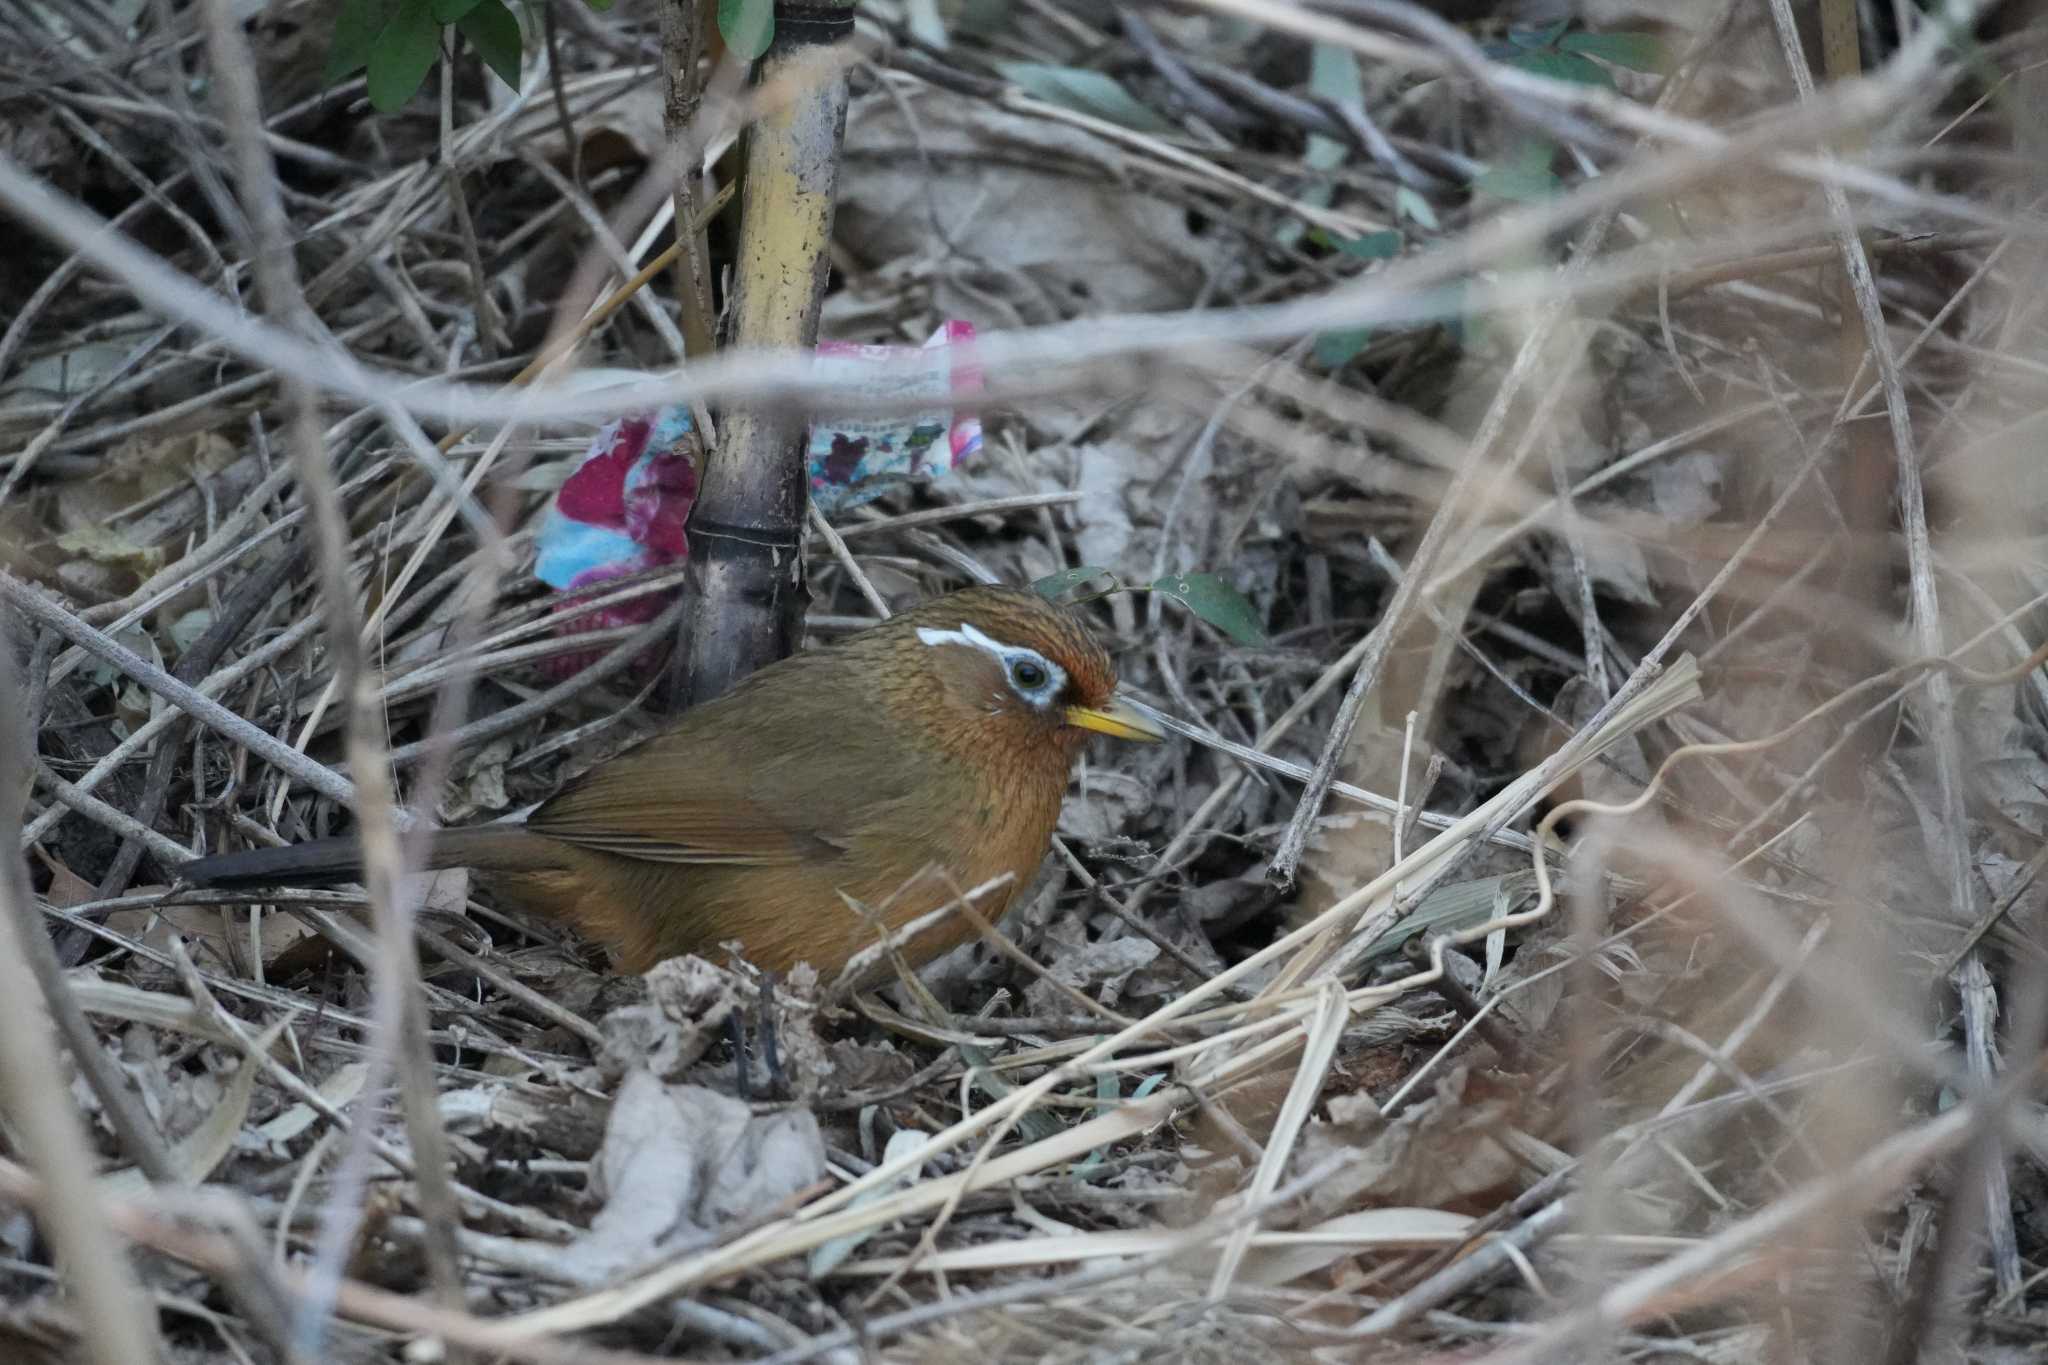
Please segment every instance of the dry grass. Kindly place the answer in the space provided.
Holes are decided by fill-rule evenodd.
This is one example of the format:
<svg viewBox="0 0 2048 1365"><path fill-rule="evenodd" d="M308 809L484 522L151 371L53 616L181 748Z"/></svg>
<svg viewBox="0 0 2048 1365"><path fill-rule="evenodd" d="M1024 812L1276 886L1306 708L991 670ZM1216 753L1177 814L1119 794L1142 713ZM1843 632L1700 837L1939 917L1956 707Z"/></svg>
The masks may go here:
<svg viewBox="0 0 2048 1365"><path fill-rule="evenodd" d="M0 207L34 229L0 273L0 609L22 682L0 748L29 876L0 875L11 952L0 988L0 1202L0 1353L11 1359L751 1359L2011 1359L2044 1329L2041 846L2048 829L2048 594L2040 462L2043 32L2018 5L1965 45L1931 22L1867 48L1865 77L1812 86L1786 74L1816 38L1785 3L1583 7L1594 32L1660 30L1680 62L1605 91L1502 65L1464 29L1402 4L1204 0L1186 12L1031 2L997 24L881 0L862 11L828 332L915 344L948 317L980 328L990 441L974 467L811 527L812 634L821 640L965 579L1217 569L1255 603L1272 642L1238 647L1154 596L1091 604L1127 682L1182 738L1084 771L1048 872L984 942L873 998L693 960L618 981L554 931L476 900L463 875L407 876L403 827L511 812L659 721L640 661L675 620L563 640L529 571L540 510L595 418L653 402L846 404L794 355L724 355L674 371L679 312L650 283L674 201L662 163L654 11L558 6L516 96L461 61L440 94L388 119L313 81L326 7L275 5L244 32L223 4L122 13L70 1L7 12ZM370 887L260 901L173 888L194 852L311 836L348 821L373 832ZM1533 136L1556 145L1557 186L1521 201L1474 192L1472 177ZM707 159L787 89L738 92L726 73L689 134ZM1014 61L1112 75L1154 114L1059 96ZM768 1024L786 1097L739 1101L736 1034L762 1077ZM1404 243L1382 261L1334 245L1390 227ZM598 366L641 373L624 389L567 382ZM559 682L546 661L596 648L601 662Z"/></svg>

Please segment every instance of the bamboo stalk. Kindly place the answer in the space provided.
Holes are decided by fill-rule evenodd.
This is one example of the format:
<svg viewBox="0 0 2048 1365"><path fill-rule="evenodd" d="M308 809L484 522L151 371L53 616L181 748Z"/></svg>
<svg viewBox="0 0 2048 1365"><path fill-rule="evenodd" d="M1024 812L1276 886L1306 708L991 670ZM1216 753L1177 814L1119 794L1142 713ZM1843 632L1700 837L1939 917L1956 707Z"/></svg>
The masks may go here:
<svg viewBox="0 0 2048 1365"><path fill-rule="evenodd" d="M800 545L807 494L804 461L808 413L787 402L750 400L727 412L716 448L707 452L701 490L690 524L691 565L672 702L679 707L715 697L752 671L793 651L801 635L804 600ZM777 9L775 38L756 71L757 84L787 78L800 87L796 97L753 125L747 137L739 261L732 303L733 345L742 349L814 347L824 289L848 94L843 65L834 63L813 74L801 70L819 48L851 32L852 0L825 4Z"/></svg>

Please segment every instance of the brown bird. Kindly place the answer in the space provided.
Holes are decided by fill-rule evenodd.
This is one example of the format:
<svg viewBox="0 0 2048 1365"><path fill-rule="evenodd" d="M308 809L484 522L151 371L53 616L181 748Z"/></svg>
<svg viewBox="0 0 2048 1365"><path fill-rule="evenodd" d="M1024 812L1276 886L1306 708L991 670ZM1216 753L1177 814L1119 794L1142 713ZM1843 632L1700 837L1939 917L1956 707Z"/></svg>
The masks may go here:
<svg viewBox="0 0 2048 1365"><path fill-rule="evenodd" d="M427 868L472 867L506 900L571 925L609 949L620 971L638 973L675 954L711 955L733 940L756 965L781 972L809 960L828 981L878 933L848 898L875 912L893 930L1006 873L1008 882L972 903L993 921L1031 880L1046 851L1075 758L1089 733L1156 741L1162 731L1116 695L1112 660L1076 618L1026 590L977 586L935 599L836 644L804 652L761 669L724 697L692 708L668 729L592 768L518 822L439 831L424 856ZM358 842L341 838L198 859L179 870L189 884L229 887L356 880L362 871ZM974 936L971 919L954 912L904 946L909 961L920 963Z"/></svg>

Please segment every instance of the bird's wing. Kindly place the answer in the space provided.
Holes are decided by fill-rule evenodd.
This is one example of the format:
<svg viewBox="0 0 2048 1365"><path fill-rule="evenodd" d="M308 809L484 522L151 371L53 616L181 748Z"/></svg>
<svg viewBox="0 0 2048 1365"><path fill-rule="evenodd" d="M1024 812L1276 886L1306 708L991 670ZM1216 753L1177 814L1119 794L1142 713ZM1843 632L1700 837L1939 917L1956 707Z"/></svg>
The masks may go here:
<svg viewBox="0 0 2048 1365"><path fill-rule="evenodd" d="M545 836L588 849L646 861L679 864L788 865L836 855L842 851L833 841L812 831L792 830L753 804L728 801L715 804L690 801L654 805L606 799L608 793L579 792L571 800L552 802L529 818L527 827Z"/></svg>
<svg viewBox="0 0 2048 1365"><path fill-rule="evenodd" d="M578 846L645 861L675 864L788 865L841 857L873 802L895 796L902 777L887 766L856 785L820 783L816 773L845 765L847 742L821 735L810 744L786 734L770 736L746 714L713 702L676 728L616 756L577 779L527 817L529 830Z"/></svg>
<svg viewBox="0 0 2048 1365"><path fill-rule="evenodd" d="M788 865L834 855L839 851L822 832L793 826L790 821L731 790L730 782L707 780L676 791L677 775L669 774L657 785L632 779L639 775L607 764L549 801L527 818L529 830L584 848L646 861L681 864Z"/></svg>

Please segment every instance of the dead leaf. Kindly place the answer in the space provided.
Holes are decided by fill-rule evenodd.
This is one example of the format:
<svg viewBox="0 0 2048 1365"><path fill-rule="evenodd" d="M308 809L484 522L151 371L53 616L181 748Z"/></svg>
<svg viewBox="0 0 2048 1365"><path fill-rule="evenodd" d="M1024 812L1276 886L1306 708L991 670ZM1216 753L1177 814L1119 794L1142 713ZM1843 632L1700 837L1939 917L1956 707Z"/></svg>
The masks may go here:
<svg viewBox="0 0 2048 1365"><path fill-rule="evenodd" d="M661 961L643 977L648 1001L612 1010L603 1016L600 1026L606 1038L601 1061L607 1071L617 1074L643 1068L664 1079L679 1079L722 1036L728 1015L739 1005L739 991L735 979L702 958L687 956Z"/></svg>
<svg viewBox="0 0 2048 1365"><path fill-rule="evenodd" d="M1023 321L1046 321L1076 313L1153 312L1187 306L1212 268L1233 273L1220 239L1197 236L1180 204L1153 197L1107 170L1120 154L1105 141L1073 127L1005 112L934 90L860 98L849 118L836 233L874 267L940 252L948 258L1001 264L992 285L1013 273L1024 278L1002 290ZM943 270L929 280L940 317L980 318L989 314L985 293L956 294Z"/></svg>
<svg viewBox="0 0 2048 1365"><path fill-rule="evenodd" d="M1147 939L1133 937L1087 943L1056 955L1049 968L1049 977L1113 1006L1131 975L1159 957L1159 947ZM1032 1013L1059 1015L1073 1012L1075 1006L1044 979L1034 979L1025 993Z"/></svg>
<svg viewBox="0 0 2048 1365"><path fill-rule="evenodd" d="M254 1135L281 1151L284 1145L304 1132L320 1119L320 1115L308 1104L300 1101L258 1127ZM368 1068L362 1063L348 1063L338 1069L315 1089L333 1108L342 1109L354 1100L366 1083Z"/></svg>
<svg viewBox="0 0 2048 1365"><path fill-rule="evenodd" d="M602 1148L592 1166L592 1183L605 1199L586 1236L563 1251L557 1265L568 1278L581 1285L604 1282L650 1260L707 1242L717 1228L742 1217L755 1217L820 1179L825 1171L824 1144L810 1112L796 1108L756 1117L746 1103L703 1087L667 1084L646 1070L629 1072L615 1099Z"/></svg>
<svg viewBox="0 0 2048 1365"><path fill-rule="evenodd" d="M1494 1131L1508 1119L1507 1105L1498 1099L1474 1103L1465 1095L1469 1072L1459 1067L1439 1080L1432 1095L1402 1111L1390 1125L1371 1118L1354 1123L1312 1122L1304 1132L1292 1162L1294 1175L1317 1168L1338 1152L1349 1158L1343 1167L1316 1186L1304 1200L1309 1214L1320 1219L1355 1210L1362 1204L1445 1205L1485 1193L1513 1181L1525 1167L1495 1140Z"/></svg>
<svg viewBox="0 0 2048 1365"><path fill-rule="evenodd" d="M200 1123L166 1153L172 1173L180 1182L194 1186L204 1181L233 1148L249 1108L255 1083L264 1070L259 1055L270 1048L290 1020L282 1017L255 1040L254 1053L245 1057L217 1104L207 1111ZM126 1198L147 1194L151 1182L139 1169L130 1166L102 1177L103 1190Z"/></svg>
<svg viewBox="0 0 2048 1365"><path fill-rule="evenodd" d="M246 909L174 904L150 908L116 911L107 918L108 927L130 936L159 951L167 951L173 935L198 942L191 947L196 959L211 953L213 961L246 962L251 940ZM255 940L267 966L276 962L282 954L314 933L290 914L260 913Z"/></svg>
<svg viewBox="0 0 2048 1365"><path fill-rule="evenodd" d="M96 887L38 845L34 850L38 858L51 873L51 882L43 897L53 908L70 909L92 901L96 896Z"/></svg>
<svg viewBox="0 0 2048 1365"><path fill-rule="evenodd" d="M78 528L60 535L56 540L57 548L96 563L127 570L145 576L161 568L164 561L162 552L154 547L135 544L118 531L103 524Z"/></svg>

